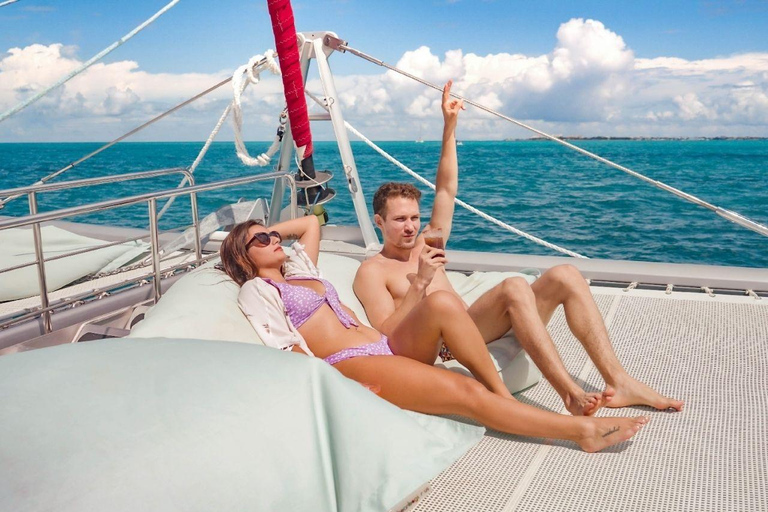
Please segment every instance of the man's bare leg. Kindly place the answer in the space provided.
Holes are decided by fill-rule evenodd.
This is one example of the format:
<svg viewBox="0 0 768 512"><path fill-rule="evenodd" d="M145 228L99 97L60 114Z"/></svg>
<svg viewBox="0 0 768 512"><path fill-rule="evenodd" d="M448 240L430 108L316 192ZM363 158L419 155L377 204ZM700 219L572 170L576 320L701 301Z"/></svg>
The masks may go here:
<svg viewBox="0 0 768 512"><path fill-rule="evenodd" d="M495 367L482 337L464 308L464 304L452 293L440 291L431 294L420 301L398 325L390 335L389 344L393 352L397 355L405 356L429 365L433 365L441 347L441 338L457 360L469 370L476 379L492 392L505 398L512 398L511 394L504 384Z"/></svg>
<svg viewBox="0 0 768 512"><path fill-rule="evenodd" d="M486 343L498 339L512 328L521 344L545 377L561 397L568 411L575 415L592 415L613 398L613 389L609 388L602 393L587 393L575 383L567 371L548 332L542 319L551 317L552 312L544 311L545 315L540 317L542 312L537 303L537 299L528 283L522 278L509 278L487 292L471 305L468 312L477 326Z"/></svg>
<svg viewBox="0 0 768 512"><path fill-rule="evenodd" d="M623 407L633 405L646 405L662 410L670 409L682 410L683 402L663 396L629 375L623 367L616 356L601 315L594 301L588 285L578 269L571 265L560 265L549 270L530 287L535 295L538 312L544 322L548 322L557 306L563 304L566 320L571 331L582 344L608 386L615 388L615 395L606 405L610 407Z"/></svg>

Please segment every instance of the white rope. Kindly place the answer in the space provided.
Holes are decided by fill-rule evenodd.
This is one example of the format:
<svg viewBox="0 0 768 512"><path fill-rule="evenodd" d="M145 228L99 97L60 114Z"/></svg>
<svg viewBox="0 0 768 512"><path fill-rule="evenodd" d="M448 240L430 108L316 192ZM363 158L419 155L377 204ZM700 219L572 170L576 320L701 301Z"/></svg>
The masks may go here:
<svg viewBox="0 0 768 512"><path fill-rule="evenodd" d="M628 292L635 289L637 287L639 283L637 282L631 282L627 287L623 289L624 292Z"/></svg>
<svg viewBox="0 0 768 512"><path fill-rule="evenodd" d="M273 73L276 66L274 59L275 53L271 50L267 50L264 57L257 55L250 59L245 66L240 66L232 77L232 81L236 91L243 92L249 83L259 83L257 68L267 65ZM218 135L221 128L235 105L234 98L224 110L208 138L189 169L190 174L194 174L200 164ZM280 129L268 151L256 157L262 161L266 161L263 165L267 164L280 146L282 137ZM178 196L170 197L157 215L158 221L171 206ZM288 120L287 112L283 112L280 116L280 128L284 127ZM175 188L181 188L187 184L188 179L185 175ZM247 76L248 80L242 80L242 76ZM235 98L240 97L235 93ZM278 74L281 69L277 68ZM241 115L241 126L242 124L242 113Z"/></svg>
<svg viewBox="0 0 768 512"><path fill-rule="evenodd" d="M571 149L591 158L673 194L683 199L708 209L728 220L762 235L768 237L768 226L761 224L730 210L716 206L693 195L620 165L559 138L549 134L483 105L455 93L451 93L451 96L488 113L498 117ZM442 91L442 87L421 78L382 61L344 44L338 44L339 51L351 53L356 56L400 74L438 91Z"/></svg>
<svg viewBox="0 0 768 512"><path fill-rule="evenodd" d="M232 105L234 136L237 156L246 166L266 166L279 148L280 138L277 136L268 150L254 158L249 154L242 137L242 118L241 95L249 83L256 84L260 81L260 73L264 65L257 66L258 62L266 59L266 67L274 74L280 74L280 70L275 58L275 52L268 49L264 56L258 55L253 57L248 64L242 66L235 71L232 82L234 94Z"/></svg>
<svg viewBox="0 0 768 512"><path fill-rule="evenodd" d="M32 104L40 99L52 90L59 87L98 61L129 40L135 35L152 23L163 14L169 10L179 2L179 0L173 0L140 25L127 34L91 58L77 69L68 74L52 85L7 111L0 116L0 122L1 122Z"/></svg>
<svg viewBox="0 0 768 512"><path fill-rule="evenodd" d="M561 247L529 234L503 222L485 213L457 198L454 198L454 202L473 213L509 231L540 245L567 255L577 258L588 259L587 257L580 254ZM432 189L435 190L436 186L397 160L363 135L351 125L345 121L346 128L377 152L389 161L410 175L415 179ZM310 94L313 99L318 100Z"/></svg>
<svg viewBox="0 0 768 512"><path fill-rule="evenodd" d="M18 1L19 0L7 0L7 1L0 3L0 7L3 7L9 5Z"/></svg>
<svg viewBox="0 0 768 512"><path fill-rule="evenodd" d="M230 102L225 109L218 121L192 165L188 169L192 175L206 154L212 143L218 134L232 107L232 103ZM158 220L163 216L173 203L177 196L172 196L166 203L160 211L158 215ZM184 175L184 177L176 188L182 188L188 183L188 177Z"/></svg>

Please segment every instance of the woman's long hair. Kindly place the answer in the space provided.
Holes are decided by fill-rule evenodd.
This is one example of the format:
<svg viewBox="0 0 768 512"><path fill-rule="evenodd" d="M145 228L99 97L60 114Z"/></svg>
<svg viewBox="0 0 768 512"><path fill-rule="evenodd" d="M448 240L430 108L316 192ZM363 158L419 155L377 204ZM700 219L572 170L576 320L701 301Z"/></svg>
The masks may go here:
<svg viewBox="0 0 768 512"><path fill-rule="evenodd" d="M264 226L262 222L251 219L234 226L222 243L220 249L221 262L224 270L238 285L242 286L248 281L257 276L258 270L256 266L251 260L248 255L246 246L249 229L255 225Z"/></svg>

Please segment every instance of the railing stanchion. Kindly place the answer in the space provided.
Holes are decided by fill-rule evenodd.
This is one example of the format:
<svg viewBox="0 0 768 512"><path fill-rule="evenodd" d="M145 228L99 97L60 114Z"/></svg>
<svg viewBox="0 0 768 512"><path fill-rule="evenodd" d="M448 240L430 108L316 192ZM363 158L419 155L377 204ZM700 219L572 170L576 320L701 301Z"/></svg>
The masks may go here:
<svg viewBox="0 0 768 512"><path fill-rule="evenodd" d="M49 305L44 260L40 223L32 223L32 230L34 239L36 262L38 273L41 307L43 311L42 317L44 329L46 334L52 332L51 312L47 309ZM29 211L31 215L37 214L37 201L35 192L28 192Z"/></svg>
<svg viewBox="0 0 768 512"><path fill-rule="evenodd" d="M198 209L197 196L193 191L190 195L190 200L192 217L195 239L195 250L196 260L199 261L202 259L202 246L200 236L200 229ZM191 187L195 186L195 182L192 173L187 173L187 178Z"/></svg>
<svg viewBox="0 0 768 512"><path fill-rule="evenodd" d="M158 302L162 294L161 287L160 257L159 254L159 238L157 212L157 200L153 198L148 201L150 237L152 262L154 277L153 281L154 289L154 303Z"/></svg>

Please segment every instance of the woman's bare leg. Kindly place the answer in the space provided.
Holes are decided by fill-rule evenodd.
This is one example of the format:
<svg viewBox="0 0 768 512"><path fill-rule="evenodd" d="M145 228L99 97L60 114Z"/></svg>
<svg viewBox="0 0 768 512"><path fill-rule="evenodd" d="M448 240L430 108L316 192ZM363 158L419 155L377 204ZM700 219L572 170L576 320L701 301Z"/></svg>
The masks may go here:
<svg viewBox="0 0 768 512"><path fill-rule="evenodd" d="M349 359L333 365L348 378L377 386L381 397L402 408L428 414L458 414L471 418L492 429L517 435L568 440L575 442L585 451L594 452L629 439L641 429L650 419L645 416L630 418L601 418L568 416L538 409L511 398L504 398L489 391L475 380L446 370L437 368L401 356L371 356Z"/></svg>
<svg viewBox="0 0 768 512"><path fill-rule="evenodd" d="M511 394L504 384L494 365L482 336L461 302L456 296L448 292L439 291L431 294L419 302L395 329L389 340L390 347L395 354L407 357L430 365L434 364L441 345L441 338L457 360L463 365L489 390L505 398L511 398Z"/></svg>

